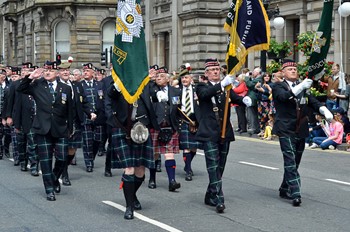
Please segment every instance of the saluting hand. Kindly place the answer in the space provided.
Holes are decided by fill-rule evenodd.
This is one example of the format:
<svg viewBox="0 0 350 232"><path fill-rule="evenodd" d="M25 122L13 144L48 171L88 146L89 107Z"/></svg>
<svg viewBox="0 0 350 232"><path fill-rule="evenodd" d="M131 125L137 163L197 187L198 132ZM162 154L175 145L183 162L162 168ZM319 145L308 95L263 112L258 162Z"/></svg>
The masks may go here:
<svg viewBox="0 0 350 232"><path fill-rule="evenodd" d="M41 77L43 73L44 69L43 68L39 68L35 70L34 69L33 73L30 74L29 79L37 79Z"/></svg>

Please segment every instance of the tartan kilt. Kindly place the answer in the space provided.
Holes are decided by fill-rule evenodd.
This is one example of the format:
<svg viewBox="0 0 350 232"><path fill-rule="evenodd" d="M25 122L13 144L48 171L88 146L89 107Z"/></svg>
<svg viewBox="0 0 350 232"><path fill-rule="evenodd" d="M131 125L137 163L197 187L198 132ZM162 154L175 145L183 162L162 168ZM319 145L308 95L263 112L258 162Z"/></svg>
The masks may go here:
<svg viewBox="0 0 350 232"><path fill-rule="evenodd" d="M78 148L82 148L82 130L80 125L76 125L75 132L68 140L68 148L72 148L76 149Z"/></svg>
<svg viewBox="0 0 350 232"><path fill-rule="evenodd" d="M84 137L84 132L87 139L90 139L94 141L102 142L104 137L106 136L106 133L105 126L96 125L90 124L84 124L86 125L82 126L82 133ZM89 136L90 133L87 132L91 131L92 133L92 137Z"/></svg>
<svg viewBox="0 0 350 232"><path fill-rule="evenodd" d="M202 149L202 145L201 142L195 140L195 134L190 132L189 129L189 125L186 123L182 123L180 128L179 141L179 148L180 150L189 149Z"/></svg>
<svg viewBox="0 0 350 232"><path fill-rule="evenodd" d="M158 139L159 131L152 129L150 129L150 132L152 139L154 151L154 154L164 154L171 153L178 154L179 152L179 134L176 132L173 134L171 140L166 144L159 142Z"/></svg>
<svg viewBox="0 0 350 232"><path fill-rule="evenodd" d="M120 128L113 128L111 134L111 145L112 153L111 158L112 168L123 168L144 166L147 168L155 168L154 158L153 153L153 148L151 139L150 135L146 142L142 144L138 144L130 140L130 144L127 143L126 137L126 133Z"/></svg>

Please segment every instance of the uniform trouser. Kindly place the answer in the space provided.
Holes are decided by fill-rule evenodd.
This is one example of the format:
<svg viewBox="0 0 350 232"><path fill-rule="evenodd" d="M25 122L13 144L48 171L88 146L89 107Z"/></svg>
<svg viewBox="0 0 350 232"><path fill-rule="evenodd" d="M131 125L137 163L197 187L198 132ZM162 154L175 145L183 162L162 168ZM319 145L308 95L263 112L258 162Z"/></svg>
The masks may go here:
<svg viewBox="0 0 350 232"><path fill-rule="evenodd" d="M103 133L105 133L104 128L103 126L98 126L90 124L85 124L83 127L83 133L82 131L83 139L83 151L84 159L86 167L94 167L94 160L98 151L99 145L103 138Z"/></svg>
<svg viewBox="0 0 350 232"><path fill-rule="evenodd" d="M280 190L287 191L289 192L292 198L300 197L300 189L301 185L300 176L298 172L298 168L302 157L303 152L305 148L305 138L289 137L279 137L280 147L283 154L284 164L284 173L283 180L281 185Z"/></svg>
<svg viewBox="0 0 350 232"><path fill-rule="evenodd" d="M258 120L258 113L257 106L249 106L251 107L247 107L247 114L248 122L249 122L251 127L250 129L256 132L259 131L260 131L260 126Z"/></svg>
<svg viewBox="0 0 350 232"><path fill-rule="evenodd" d="M19 156L19 161L22 162L26 162L29 160L32 166L33 165L38 164L38 156L36 152L36 147L37 145L34 139L34 134L31 130L29 133L25 133L21 131L20 131L18 132L17 133L17 141Z"/></svg>
<svg viewBox="0 0 350 232"><path fill-rule="evenodd" d="M207 194L209 194L210 198L215 204L224 203L224 197L222 189L222 176L225 168L230 142L228 141L223 143L217 142L207 142L203 143L203 145L205 156L207 170L209 178L209 184L207 190Z"/></svg>
<svg viewBox="0 0 350 232"><path fill-rule="evenodd" d="M37 142L37 148L41 167L43 180L46 193L51 193L54 189L54 184L58 179L62 173L64 169L68 153L68 138L55 138L49 134L45 135L34 135ZM52 168L52 162L53 154L55 158L54 168Z"/></svg>

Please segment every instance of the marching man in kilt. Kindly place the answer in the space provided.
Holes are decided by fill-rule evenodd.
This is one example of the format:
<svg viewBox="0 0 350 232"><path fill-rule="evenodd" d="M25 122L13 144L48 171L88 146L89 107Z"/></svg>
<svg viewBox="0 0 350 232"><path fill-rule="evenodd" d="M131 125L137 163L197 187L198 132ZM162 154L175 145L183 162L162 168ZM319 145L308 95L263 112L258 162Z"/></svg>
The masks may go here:
<svg viewBox="0 0 350 232"><path fill-rule="evenodd" d="M126 203L126 210L123 218L128 220L134 217L134 210L141 210L142 207L136 195L136 193L142 184L145 178L145 168L154 168L153 148L149 131L150 128L157 128L157 122L151 104L148 85L138 100L132 105L127 102L121 93L117 84L113 84L107 89L106 106L107 125L111 128L110 138L112 153L112 168L123 168L124 172L122 176L122 186Z"/></svg>
<svg viewBox="0 0 350 232"><path fill-rule="evenodd" d="M169 191L174 191L182 186L177 181L176 183L175 176L176 163L174 155L179 153L179 142L178 138L179 124L177 118L178 108L181 103L180 100L180 90L169 85L169 75L166 67L160 67L155 82L157 83L151 91L151 97L154 111L157 118L157 123L160 129L158 130L151 130L152 139L154 150L155 160L160 154L164 154L165 158L165 165L169 182ZM149 188L156 188L156 171L151 169L150 172Z"/></svg>
<svg viewBox="0 0 350 232"><path fill-rule="evenodd" d="M192 181L193 172L191 167L191 163L196 153L197 148L200 148L200 142L195 140L195 136L198 125L200 115L199 114L199 104L195 86L193 85L192 74L186 73L180 77L182 85L181 90L181 108L179 108L180 113L179 115L180 127L179 142L179 146L180 150L183 150L183 159L185 163L185 169L186 174L185 181Z"/></svg>

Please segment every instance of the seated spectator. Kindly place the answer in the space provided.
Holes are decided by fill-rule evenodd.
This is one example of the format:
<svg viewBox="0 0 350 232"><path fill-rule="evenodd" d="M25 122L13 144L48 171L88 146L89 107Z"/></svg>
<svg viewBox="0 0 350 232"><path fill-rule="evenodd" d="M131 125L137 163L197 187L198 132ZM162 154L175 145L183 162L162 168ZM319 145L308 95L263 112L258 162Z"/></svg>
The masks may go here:
<svg viewBox="0 0 350 232"><path fill-rule="evenodd" d="M321 147L323 151L325 149L330 149L334 150L337 146L338 145L342 144L344 129L341 120L340 116L335 113L334 116L329 125L329 128L326 128L326 133L327 137L314 137L313 140L313 144L309 147L312 148Z"/></svg>
<svg viewBox="0 0 350 232"><path fill-rule="evenodd" d="M315 113L315 120L311 121L310 119L309 130L309 136L310 137L306 138L306 142L305 147L309 147L310 145L310 143L314 137L326 137L325 131L324 130L329 127L328 122L324 120L320 114L319 113Z"/></svg>
<svg viewBox="0 0 350 232"><path fill-rule="evenodd" d="M350 122L348 116L347 117L346 112L342 107L338 107L335 111L336 114L340 117L343 124L344 130L344 135L347 135L345 134L350 133Z"/></svg>
<svg viewBox="0 0 350 232"><path fill-rule="evenodd" d="M262 138L262 139L267 140L271 140L272 138L272 132L274 121L274 119L273 114L269 114L269 119L265 128L264 135Z"/></svg>

